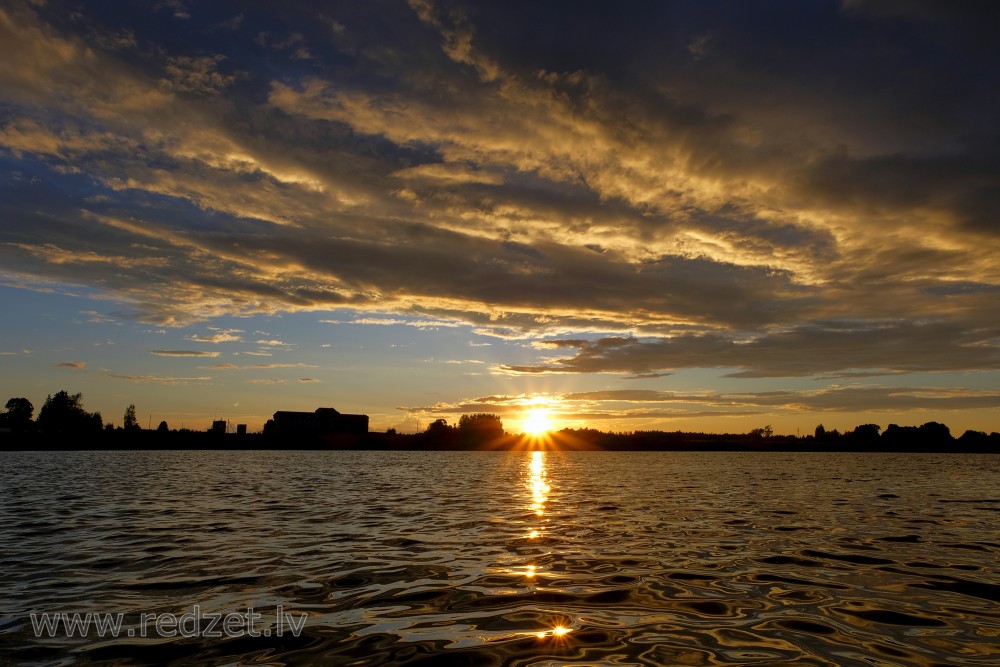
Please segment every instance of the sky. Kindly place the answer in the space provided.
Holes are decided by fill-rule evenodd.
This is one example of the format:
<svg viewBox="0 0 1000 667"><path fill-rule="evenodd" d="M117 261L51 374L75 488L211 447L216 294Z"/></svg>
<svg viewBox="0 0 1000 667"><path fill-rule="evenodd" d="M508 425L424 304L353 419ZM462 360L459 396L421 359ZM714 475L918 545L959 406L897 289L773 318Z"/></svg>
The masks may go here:
<svg viewBox="0 0 1000 667"><path fill-rule="evenodd" d="M739 433L770 424L778 434L941 421L953 430L1000 431L1000 47L997 3L912 0L817 2L472 2L421 0L239 2L38 0L0 4L0 392L40 405L63 388L118 426L131 403L143 425L200 428L219 418L259 429L274 411L330 408L369 415L371 430L421 431L434 419L490 411L516 433L528 410L548 410L552 426Z"/></svg>

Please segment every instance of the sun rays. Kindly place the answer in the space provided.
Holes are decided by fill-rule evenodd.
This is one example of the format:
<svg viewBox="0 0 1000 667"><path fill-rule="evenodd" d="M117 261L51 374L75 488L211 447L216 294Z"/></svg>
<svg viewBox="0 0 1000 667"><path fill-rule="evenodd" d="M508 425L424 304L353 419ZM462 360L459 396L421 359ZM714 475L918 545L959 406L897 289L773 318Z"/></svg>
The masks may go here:
<svg viewBox="0 0 1000 667"><path fill-rule="evenodd" d="M523 422L523 429L524 433L536 438L541 436L552 429L552 424L550 419L548 410L545 408L537 408L528 411Z"/></svg>

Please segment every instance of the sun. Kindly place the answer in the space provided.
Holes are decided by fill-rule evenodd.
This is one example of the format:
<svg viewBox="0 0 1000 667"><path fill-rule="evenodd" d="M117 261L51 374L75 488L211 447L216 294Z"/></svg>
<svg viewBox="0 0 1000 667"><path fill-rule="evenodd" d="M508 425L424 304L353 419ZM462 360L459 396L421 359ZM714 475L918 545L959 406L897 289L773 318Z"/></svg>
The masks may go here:
<svg viewBox="0 0 1000 667"><path fill-rule="evenodd" d="M551 423L548 417L548 411L544 409L534 409L527 412L527 417L524 419L522 427L525 433L534 436L539 436L549 431L552 427Z"/></svg>

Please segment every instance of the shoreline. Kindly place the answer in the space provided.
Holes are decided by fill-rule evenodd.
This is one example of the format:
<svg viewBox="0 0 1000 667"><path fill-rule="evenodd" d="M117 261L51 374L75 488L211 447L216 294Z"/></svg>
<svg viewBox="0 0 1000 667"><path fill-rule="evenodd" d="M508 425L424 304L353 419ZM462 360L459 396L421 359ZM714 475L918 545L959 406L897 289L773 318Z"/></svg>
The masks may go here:
<svg viewBox="0 0 1000 667"><path fill-rule="evenodd" d="M506 435L499 437L433 437L425 433L395 434L372 432L362 435L303 435L225 434L206 432L164 432L140 430L136 431L116 431L85 436L80 434L10 433L0 434L0 451L252 451L514 451L537 450L568 451L757 452L802 453L963 453L1000 454L1000 434L929 440L914 438L898 442L841 440L823 441L813 437L775 436L768 438L728 434L665 433L616 434L555 432L538 437L522 435ZM88 442L67 446L67 441L84 439Z"/></svg>

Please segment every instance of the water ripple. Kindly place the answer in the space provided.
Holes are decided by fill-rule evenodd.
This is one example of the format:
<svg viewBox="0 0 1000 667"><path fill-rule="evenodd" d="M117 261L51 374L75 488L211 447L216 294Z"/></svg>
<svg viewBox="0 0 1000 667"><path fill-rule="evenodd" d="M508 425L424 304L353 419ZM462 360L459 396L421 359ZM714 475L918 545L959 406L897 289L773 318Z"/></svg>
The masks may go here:
<svg viewBox="0 0 1000 667"><path fill-rule="evenodd" d="M0 477L5 502L0 507L0 656L16 664L332 665L735 665L995 665L1000 641L996 460L987 456L687 453L100 452L96 453L3 453ZM126 629L138 630L140 613L184 615L196 606L204 612L227 614L252 608L261 614L258 637L35 637L30 613L123 613ZM307 617L301 635L275 632L278 610Z"/></svg>

